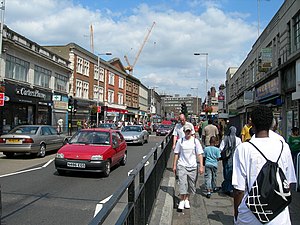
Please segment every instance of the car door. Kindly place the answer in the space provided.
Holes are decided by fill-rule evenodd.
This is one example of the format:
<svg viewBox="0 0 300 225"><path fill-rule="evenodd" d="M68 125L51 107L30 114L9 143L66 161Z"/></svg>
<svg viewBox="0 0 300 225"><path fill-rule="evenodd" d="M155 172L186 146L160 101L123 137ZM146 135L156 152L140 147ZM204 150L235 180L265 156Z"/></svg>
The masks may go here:
<svg viewBox="0 0 300 225"><path fill-rule="evenodd" d="M51 140L53 141L51 141L53 144L53 149L59 149L63 144L63 135L59 134L56 129L50 126L49 127L51 134Z"/></svg>
<svg viewBox="0 0 300 225"><path fill-rule="evenodd" d="M41 128L41 141L45 143L46 144L46 148L47 150L51 150L53 149L53 145L54 143L52 139L51 138L52 135L50 130L49 127L44 126L44 127Z"/></svg>
<svg viewBox="0 0 300 225"><path fill-rule="evenodd" d="M121 145L121 143L120 136L116 133L118 132L112 132L112 139L113 145L117 144L115 145L118 147L114 148L115 152L115 163L119 162L123 156Z"/></svg>

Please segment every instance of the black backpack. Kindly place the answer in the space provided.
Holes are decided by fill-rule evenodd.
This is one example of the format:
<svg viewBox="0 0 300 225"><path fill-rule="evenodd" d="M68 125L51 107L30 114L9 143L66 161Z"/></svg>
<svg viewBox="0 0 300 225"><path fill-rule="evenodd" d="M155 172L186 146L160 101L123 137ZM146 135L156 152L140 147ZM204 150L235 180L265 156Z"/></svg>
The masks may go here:
<svg viewBox="0 0 300 225"><path fill-rule="evenodd" d="M249 194L246 200L246 204L247 206L261 223L268 223L284 210L291 202L291 193L289 188L289 184L281 168L279 167L278 162L283 150L283 142L281 141L282 145L281 152L276 162L273 162L267 159L263 153L251 142L248 142L253 145L267 161L262 168L257 177L251 189L248 188L248 192Z"/></svg>

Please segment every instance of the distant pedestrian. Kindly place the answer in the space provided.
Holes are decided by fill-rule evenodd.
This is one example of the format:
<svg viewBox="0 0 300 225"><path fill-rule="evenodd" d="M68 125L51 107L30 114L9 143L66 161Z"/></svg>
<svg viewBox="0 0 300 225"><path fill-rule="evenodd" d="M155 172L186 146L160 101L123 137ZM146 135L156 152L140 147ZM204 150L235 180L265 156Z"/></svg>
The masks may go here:
<svg viewBox="0 0 300 225"><path fill-rule="evenodd" d="M245 142L250 140L251 138L251 136L249 130L251 129L252 125L251 118L249 118L247 123L246 123L242 129L241 134L241 138L242 142Z"/></svg>
<svg viewBox="0 0 300 225"><path fill-rule="evenodd" d="M219 133L218 129L214 124L213 126L213 122L211 118L209 119L208 120L208 125L204 127L204 129L202 131L202 140L204 141L204 145L207 146L211 145L210 144L210 138L214 136L215 137L217 138L216 141L218 141L218 138Z"/></svg>
<svg viewBox="0 0 300 225"><path fill-rule="evenodd" d="M291 150L291 152L293 160L294 166L296 167L297 156L300 151L300 141L299 128L297 127L293 127L291 131L292 131L291 135L288 138L288 143Z"/></svg>
<svg viewBox="0 0 300 225"><path fill-rule="evenodd" d="M191 134L195 134L194 126L189 122L187 122L184 114L180 114L178 118L179 122L175 125L173 133L173 147L171 148L175 149L176 143L177 140L180 139L185 136L185 134L183 130L183 126L186 124L188 124L192 127Z"/></svg>
<svg viewBox="0 0 300 225"><path fill-rule="evenodd" d="M285 189L289 187L291 183L296 183L296 178L291 155L289 147L287 143L283 142L277 137L275 138L270 136L270 131L269 130L271 126L273 117L272 110L268 107L264 105L260 105L255 107L254 107L251 115L253 128L254 126L255 134L251 139L250 143L246 142L238 145L234 153L233 162L233 168L232 183L234 187L234 216L235 224L242 225L261 225L261 224L254 214L249 208L246 203L250 190L252 190L258 175L267 161L267 159L273 162L277 161L279 166L282 170L286 178L286 182ZM274 218L266 224L270 225L291 225L289 210L287 206ZM282 183L280 183L279 188L276 192L284 199ZM256 195L256 201L253 197L253 204L259 204L259 199ZM262 212L262 205L257 205L257 212ZM281 181L279 173L277 178L276 176L276 182ZM263 217L268 217L265 213ZM253 147L252 142L257 148ZM260 154L257 149L258 149L262 152ZM269 182L273 184L273 180Z"/></svg>
<svg viewBox="0 0 300 225"><path fill-rule="evenodd" d="M213 136L210 140L210 145L204 148L205 164L205 176L204 174L205 179L205 183L207 190L207 192L206 197L209 198L211 197L211 193L215 190L216 190L216 181L218 166L218 160L221 158L220 149L215 146L217 138Z"/></svg>
<svg viewBox="0 0 300 225"><path fill-rule="evenodd" d="M180 201L178 207L179 210L183 210L185 208L189 209L190 207L189 198L191 194L195 193L196 189L195 185L197 177L197 157L199 162L199 173L203 174L204 170L203 161L203 155L202 157L203 150L199 140L195 138L192 134L193 127L189 122L183 126L183 130L185 134L185 136L178 140L175 147L174 151L173 172L178 175L179 183L179 187Z"/></svg>
<svg viewBox="0 0 300 225"><path fill-rule="evenodd" d="M229 129L227 134L225 134L224 138L221 143L219 149L220 147L221 152L223 169L223 177L224 179L222 183L222 192L228 195L232 195L233 193L232 179L233 163L233 156L236 146L237 146L242 143L240 138L236 136L236 127L232 126Z"/></svg>

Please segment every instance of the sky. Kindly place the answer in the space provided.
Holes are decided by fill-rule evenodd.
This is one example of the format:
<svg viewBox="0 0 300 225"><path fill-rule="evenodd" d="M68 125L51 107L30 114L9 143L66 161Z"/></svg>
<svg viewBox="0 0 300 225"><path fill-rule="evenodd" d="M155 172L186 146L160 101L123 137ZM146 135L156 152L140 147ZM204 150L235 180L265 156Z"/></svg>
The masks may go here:
<svg viewBox="0 0 300 225"><path fill-rule="evenodd" d="M250 51L258 36L258 23L260 34L282 5L285 0L151 0L147 1L125 0L5 0L5 24L12 30L41 45L63 45L73 42L91 51L91 43L94 47L94 54L98 55L107 52L112 52L111 56L100 56L104 59L119 58L124 66L128 66L123 56L128 56L129 63L133 63L153 23L155 23L137 61L133 70L133 75L139 79L146 87L153 88L160 94L164 94L185 96L189 94L204 98L206 94L206 68L208 89L213 85L217 90L220 85L225 83L226 77L226 72L229 67L239 67ZM91 33L89 28L92 24L94 40L92 44L90 40ZM195 52L202 53L208 53L207 59L205 55L195 56Z"/></svg>

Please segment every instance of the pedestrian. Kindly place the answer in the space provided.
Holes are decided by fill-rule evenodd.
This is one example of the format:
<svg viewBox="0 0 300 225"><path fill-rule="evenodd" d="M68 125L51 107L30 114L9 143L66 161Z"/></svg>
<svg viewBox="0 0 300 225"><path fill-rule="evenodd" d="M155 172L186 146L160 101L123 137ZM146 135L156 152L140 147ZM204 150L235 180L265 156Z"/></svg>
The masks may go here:
<svg viewBox="0 0 300 225"><path fill-rule="evenodd" d="M199 140L195 138L192 134L193 127L190 123L186 123L183 127L183 129L185 136L178 140L175 147L174 151L173 172L178 175L179 183L179 187L180 201L178 207L179 210L183 210L185 208L189 209L190 207L189 198L190 200L190 194L194 194L196 190L195 184L197 177L197 157L199 162L199 173L203 174L204 170L203 161L203 155L202 157L203 150Z"/></svg>
<svg viewBox="0 0 300 225"><path fill-rule="evenodd" d="M269 130L271 126L273 118L272 110L268 107L264 105L259 105L254 107L251 116L255 134L250 141L252 143L246 142L238 145L234 153L233 162L233 170L232 183L234 187L234 216L235 224L244 225L248 224L255 225L261 225L261 223L247 206L246 201L249 194L247 190L251 190L258 175L265 164L267 159L273 162L278 161L278 165L282 170L286 178L286 186L289 187L291 183L296 183L296 178L291 155L289 147L287 143L281 141L278 137L274 138L269 135ZM287 206L274 218L267 225L289 225L291 224L288 206ZM262 153L258 152L252 144L254 144ZM279 188L278 193L282 196Z"/></svg>
<svg viewBox="0 0 300 225"><path fill-rule="evenodd" d="M232 177L233 167L233 156L236 146L237 146L241 143L242 143L240 138L236 136L236 127L232 126L230 126L228 132L224 136L224 138L221 142L220 147L222 159L223 171L223 179L224 179L221 186L222 188L222 192L228 195L233 195Z"/></svg>
<svg viewBox="0 0 300 225"><path fill-rule="evenodd" d="M64 122L62 118L60 118L59 120L58 118L57 125L58 125L57 129L58 133L63 133L63 126Z"/></svg>
<svg viewBox="0 0 300 225"><path fill-rule="evenodd" d="M300 141L299 128L297 127L293 127L291 130L292 132L290 136L288 138L288 142L291 152L294 165L296 167L297 160L297 156L300 151Z"/></svg>
<svg viewBox="0 0 300 225"><path fill-rule="evenodd" d="M216 190L217 190L216 184L216 180L218 167L218 162L221 158L220 149L215 146L217 144L216 141L217 138L213 136L210 140L210 145L204 148L205 164L205 173L204 175L205 179L205 183L207 191L206 197L209 198L211 197L211 193Z"/></svg>
<svg viewBox="0 0 300 225"><path fill-rule="evenodd" d="M173 145L172 149L174 150L176 145L176 141L179 139L180 139L185 136L185 134L183 130L183 126L186 124L190 124L190 125L192 128L191 134L192 133L194 136L195 132L193 125L189 122L187 122L184 114L180 114L178 118L178 122L179 121L175 126L173 132Z"/></svg>
<svg viewBox="0 0 300 225"><path fill-rule="evenodd" d="M246 123L242 129L241 134L241 138L242 142L245 142L250 140L251 138L251 136L249 130L251 129L252 125L251 118L248 118L248 122Z"/></svg>
<svg viewBox="0 0 300 225"><path fill-rule="evenodd" d="M202 131L202 140L204 141L204 145L207 146L211 145L210 144L210 138L214 136L215 137L217 138L216 142L217 141L218 143L218 138L219 133L218 129L214 124L213 126L213 122L211 118L209 119L208 120L208 125L204 127L204 129Z"/></svg>

